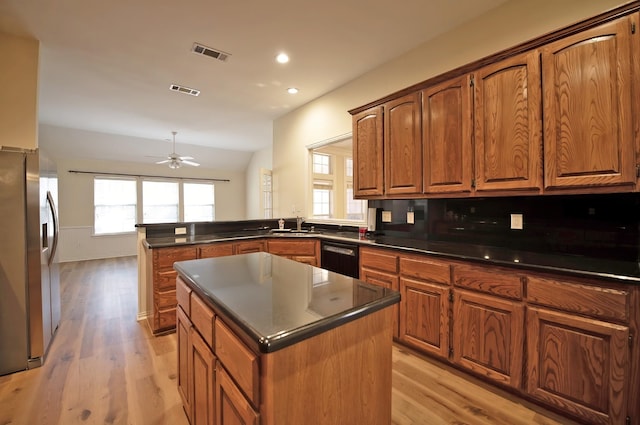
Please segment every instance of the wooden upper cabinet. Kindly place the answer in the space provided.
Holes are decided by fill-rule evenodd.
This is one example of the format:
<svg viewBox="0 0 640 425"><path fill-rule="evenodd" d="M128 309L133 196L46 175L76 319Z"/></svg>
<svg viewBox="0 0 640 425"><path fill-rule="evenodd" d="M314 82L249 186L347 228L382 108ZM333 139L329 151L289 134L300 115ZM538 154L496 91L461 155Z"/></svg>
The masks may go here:
<svg viewBox="0 0 640 425"><path fill-rule="evenodd" d="M385 103L384 108L384 146L385 194L389 195L404 194L417 194L422 192L422 151L421 128L421 114L420 93L416 92Z"/></svg>
<svg viewBox="0 0 640 425"><path fill-rule="evenodd" d="M422 90L422 129L423 151L423 189L425 193L437 193L470 192L472 181L472 165L473 149L471 133L473 125L471 103L471 84L469 74L435 86Z"/></svg>
<svg viewBox="0 0 640 425"><path fill-rule="evenodd" d="M380 196L384 194L383 147L383 106L377 106L362 112L353 117L353 155L354 173L353 177L354 191L354 197Z"/></svg>
<svg viewBox="0 0 640 425"><path fill-rule="evenodd" d="M475 121L475 159L476 191L500 190L541 190L542 182L541 95L540 59L538 50L533 50L481 68L474 73Z"/></svg>
<svg viewBox="0 0 640 425"><path fill-rule="evenodd" d="M549 44L542 49L542 69L544 85L545 173L545 189L635 184L635 152L633 134L632 90L632 42L638 45L638 34L632 34L631 20L638 18L636 14L631 17L625 17Z"/></svg>

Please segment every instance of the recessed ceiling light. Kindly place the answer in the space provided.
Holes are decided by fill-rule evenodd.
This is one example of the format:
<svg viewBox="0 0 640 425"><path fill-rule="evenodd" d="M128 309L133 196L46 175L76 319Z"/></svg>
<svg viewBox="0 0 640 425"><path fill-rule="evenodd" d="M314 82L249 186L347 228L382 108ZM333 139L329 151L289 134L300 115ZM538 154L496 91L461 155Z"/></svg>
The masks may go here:
<svg viewBox="0 0 640 425"><path fill-rule="evenodd" d="M289 62L289 58L287 54L285 53L281 53L276 56L276 61L279 63L284 63L282 64Z"/></svg>
<svg viewBox="0 0 640 425"><path fill-rule="evenodd" d="M298 93L299 90L298 89L294 87L291 87L287 89L287 92L290 94L294 94Z"/></svg>

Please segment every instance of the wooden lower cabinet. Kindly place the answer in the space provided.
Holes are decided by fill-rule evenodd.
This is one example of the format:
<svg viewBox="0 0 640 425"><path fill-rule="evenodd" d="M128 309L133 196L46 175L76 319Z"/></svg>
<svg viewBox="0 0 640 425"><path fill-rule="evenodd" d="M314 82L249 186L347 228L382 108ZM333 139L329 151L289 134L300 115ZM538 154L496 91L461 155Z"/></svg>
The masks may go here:
<svg viewBox="0 0 640 425"><path fill-rule="evenodd" d="M497 382L519 389L521 384L523 362L524 336L524 306L521 302L503 299L489 295L476 293L464 290L455 290L454 295L454 301L452 322L453 326L453 350L452 361L456 364L475 373Z"/></svg>
<svg viewBox="0 0 640 425"><path fill-rule="evenodd" d="M449 357L449 337L450 333L449 324L449 297L451 289L445 286L406 278L402 277L400 281L400 289L401 295L399 329L399 340L406 344L445 359Z"/></svg>
<svg viewBox="0 0 640 425"><path fill-rule="evenodd" d="M527 374L527 392L536 399L579 417L593 424L623 424L627 415L627 401L630 367L629 327L541 308L532 307L527 310L528 361Z"/></svg>
<svg viewBox="0 0 640 425"><path fill-rule="evenodd" d="M258 425L259 421L259 416L253 409L251 405L236 386L231 378L219 362L218 365L217 376L215 389L216 409L216 425Z"/></svg>
<svg viewBox="0 0 640 425"><path fill-rule="evenodd" d="M401 294L399 322L399 342L467 371L488 381L510 389L523 396L587 424L640 424L640 357L636 354L640 347L640 287L590 278L563 276L549 273L525 272L521 269L484 265L456 260L448 261L426 255L397 253L399 260L399 286ZM388 270L394 270L393 252L377 249L376 261L368 257L367 265L379 270L362 269L361 278L390 288L395 275Z"/></svg>
<svg viewBox="0 0 640 425"><path fill-rule="evenodd" d="M153 335L174 330L176 325L176 280L177 274L173 268L173 262L196 259L196 248L192 246L181 246L146 250L147 305L152 309L151 314L146 318Z"/></svg>
<svg viewBox="0 0 640 425"><path fill-rule="evenodd" d="M387 425L391 422L391 377L392 349L391 308L385 308L281 349L267 353L260 353L249 348L239 334L207 304L210 313L214 318L214 347L210 346L202 336L195 319L187 315L182 302L178 308L178 391L183 394L183 386L187 385L189 389L184 407L191 425L209 424L224 425L266 425L299 424L311 425L346 424ZM203 302L195 291L185 296L190 287L178 277L179 300L190 298L191 314L198 310L193 308ZM185 350L188 354L186 366L182 354ZM182 329L190 329L186 335Z"/></svg>
<svg viewBox="0 0 640 425"><path fill-rule="evenodd" d="M360 280L382 287L398 291L400 290L399 277L399 257L397 253L392 250L376 248L361 247L359 251L359 265L360 269L359 276ZM393 334L395 339L399 339L399 328L400 330L399 319L400 309L399 305L393 305Z"/></svg>
<svg viewBox="0 0 640 425"><path fill-rule="evenodd" d="M274 240L268 240L267 244L269 253L291 259L296 261L314 266L320 266L320 244L319 240L313 239L298 240L292 239L276 239Z"/></svg>
<svg viewBox="0 0 640 425"><path fill-rule="evenodd" d="M400 289L401 295L399 329L399 339L406 344L444 359L449 358L450 348L450 309L452 293L451 284L452 275L450 262L430 259L425 256L411 255L401 255L400 260Z"/></svg>
<svg viewBox="0 0 640 425"><path fill-rule="evenodd" d="M177 309L178 365L178 391L181 397L186 415L191 425L205 425L258 424L258 414L235 384L234 379L241 385L246 381L257 382L259 374L257 362L251 367L244 367L247 363L246 358L252 354L222 322L197 294L193 292L179 277L177 283L178 298L181 302ZM217 355L218 351L221 356L237 374L232 378L226 370ZM215 329L221 330L225 333L216 337L216 346L213 346L214 322L216 322ZM257 405L260 401L256 396L255 401ZM184 310L190 310L189 316ZM253 417L253 422L247 419Z"/></svg>
<svg viewBox="0 0 640 425"><path fill-rule="evenodd" d="M399 291L399 279L398 275L361 268L359 280L389 289ZM393 312L393 330L394 338L399 338L399 306L397 305L392 306Z"/></svg>
<svg viewBox="0 0 640 425"><path fill-rule="evenodd" d="M183 405L184 410L190 423L192 421L192 409L190 389L190 384L191 368L189 360L192 348L191 335L192 325L187 315L181 307L177 307L177 319L176 332L177 336L178 372L177 382L178 389Z"/></svg>
<svg viewBox="0 0 640 425"><path fill-rule="evenodd" d="M190 396L192 406L191 425L214 425L215 421L215 393L216 371L216 359L211 349L193 326L190 333L191 340L190 363L191 367L189 376L191 377Z"/></svg>

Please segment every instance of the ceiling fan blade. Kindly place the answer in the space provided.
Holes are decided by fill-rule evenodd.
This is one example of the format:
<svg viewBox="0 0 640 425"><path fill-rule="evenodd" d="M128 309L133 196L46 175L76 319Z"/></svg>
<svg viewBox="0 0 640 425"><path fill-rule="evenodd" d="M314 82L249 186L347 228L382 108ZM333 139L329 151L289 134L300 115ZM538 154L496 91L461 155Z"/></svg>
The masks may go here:
<svg viewBox="0 0 640 425"><path fill-rule="evenodd" d="M156 164L163 164L168 163L172 160L168 159L164 159L166 160L158 161L157 160Z"/></svg>
<svg viewBox="0 0 640 425"><path fill-rule="evenodd" d="M196 159L190 156L180 156L178 157L182 160L193 160Z"/></svg>
<svg viewBox="0 0 640 425"><path fill-rule="evenodd" d="M191 161L182 159L184 160L180 161L184 164L185 164L193 166L198 166L201 164Z"/></svg>

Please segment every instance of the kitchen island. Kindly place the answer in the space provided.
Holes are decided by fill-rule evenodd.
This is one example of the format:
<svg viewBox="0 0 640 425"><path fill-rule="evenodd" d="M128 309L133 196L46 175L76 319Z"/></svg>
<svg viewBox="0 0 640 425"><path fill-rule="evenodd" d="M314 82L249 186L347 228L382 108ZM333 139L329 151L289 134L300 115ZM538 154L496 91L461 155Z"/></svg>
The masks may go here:
<svg viewBox="0 0 640 425"><path fill-rule="evenodd" d="M265 253L254 253L233 256L176 262L177 273L179 368L178 385L186 413L192 424L208 423L227 424L245 423L266 425L348 423L389 424L391 419L391 386L392 306L400 301L399 293L308 265Z"/></svg>

